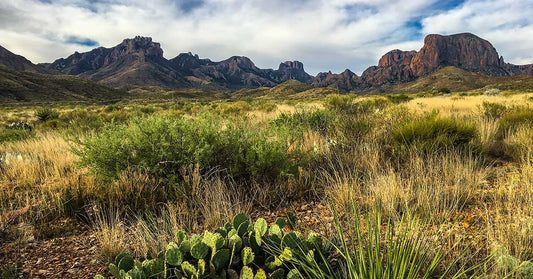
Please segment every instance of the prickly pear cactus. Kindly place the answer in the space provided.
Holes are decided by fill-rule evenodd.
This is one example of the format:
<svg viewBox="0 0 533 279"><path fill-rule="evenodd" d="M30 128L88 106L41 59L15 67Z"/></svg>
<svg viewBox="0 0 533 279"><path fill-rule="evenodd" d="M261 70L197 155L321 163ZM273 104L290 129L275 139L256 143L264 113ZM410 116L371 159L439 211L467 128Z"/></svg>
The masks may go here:
<svg viewBox="0 0 533 279"><path fill-rule="evenodd" d="M309 233L306 239L300 232L292 231L284 234L283 229L286 223L284 219L279 218L270 227L266 220L260 218L253 222L244 214L239 214L230 222L212 232L206 231L202 234L187 235L182 229L175 233L175 242L169 243L165 249L159 252L157 257L143 260L134 260L131 255L124 253L118 255L113 262L109 264L109 270L113 277L123 279L129 278L134 279L157 278L155 279L176 278L200 279L211 278L243 279L247 278L258 279L291 279L302 278L299 270L287 268L298 262L312 262L317 259L322 260L329 258L328 249L332 246L328 239L324 240L314 233ZM101 275L94 279L103 279Z"/></svg>

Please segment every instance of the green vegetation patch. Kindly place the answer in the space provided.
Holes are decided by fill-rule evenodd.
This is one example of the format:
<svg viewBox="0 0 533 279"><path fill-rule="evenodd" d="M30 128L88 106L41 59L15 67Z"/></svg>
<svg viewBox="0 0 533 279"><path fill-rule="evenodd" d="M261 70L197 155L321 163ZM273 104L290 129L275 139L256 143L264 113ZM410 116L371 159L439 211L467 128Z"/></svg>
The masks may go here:
<svg viewBox="0 0 533 279"><path fill-rule="evenodd" d="M143 118L136 118L124 124L108 124L96 135L87 137L81 141L81 147L77 152L80 156L83 164L92 168L97 174L110 178L115 178L126 169L139 169L158 177L170 180L179 180L179 173L185 167L197 164L201 170L205 172L216 169L226 172L235 179L247 179L274 180L281 175L297 173L299 154L291 155L287 153L287 140L283 135L275 134L270 130L249 127L243 123L239 124L229 123L223 125L221 120L208 116L195 119L180 119L176 120L162 117Z"/></svg>
<svg viewBox="0 0 533 279"><path fill-rule="evenodd" d="M393 131L393 139L398 145L403 146L413 147L427 153L432 153L454 148L467 146L470 143L477 137L478 131L474 125L454 118L440 117L436 115L431 115L404 124Z"/></svg>

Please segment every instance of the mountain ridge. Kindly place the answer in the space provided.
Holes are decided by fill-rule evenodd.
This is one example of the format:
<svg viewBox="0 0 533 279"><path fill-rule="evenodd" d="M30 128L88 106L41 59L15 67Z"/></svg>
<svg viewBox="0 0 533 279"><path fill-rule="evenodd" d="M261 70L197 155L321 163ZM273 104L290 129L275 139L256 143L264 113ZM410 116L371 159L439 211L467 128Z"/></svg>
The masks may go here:
<svg viewBox="0 0 533 279"><path fill-rule="evenodd" d="M60 58L51 63L35 64L21 56L13 54L4 48L0 48L0 63L11 70L50 74L67 74L89 79L104 85L113 87L154 86L171 89L188 88L195 88L211 90L237 90L249 88L274 87L287 81L294 80L316 87L329 87L348 92L366 92L381 87L385 88L392 85L411 82L429 75L445 67L452 66L470 72L496 77L502 76L533 75L533 64L517 65L506 63L490 42L470 33L461 33L450 35L429 34L425 37L423 47L419 50L404 51L397 49L385 53L379 60L377 65L369 67L359 76L348 69L341 73L322 72L313 77L305 72L304 64L298 61L287 61L280 63L278 69L262 69L257 67L250 58L243 56L234 56L218 62L190 53L181 53L170 59L165 58L160 44L147 37L138 36L124 40L119 44L111 48L99 47L84 53L77 52L65 58Z"/></svg>

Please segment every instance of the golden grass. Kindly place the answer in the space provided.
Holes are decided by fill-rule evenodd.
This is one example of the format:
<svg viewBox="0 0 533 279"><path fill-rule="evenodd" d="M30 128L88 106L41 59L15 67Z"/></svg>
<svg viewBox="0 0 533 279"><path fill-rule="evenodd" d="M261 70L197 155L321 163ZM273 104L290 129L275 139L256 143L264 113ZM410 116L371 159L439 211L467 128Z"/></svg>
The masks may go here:
<svg viewBox="0 0 533 279"><path fill-rule="evenodd" d="M418 113L428 112L438 110L442 116L465 116L475 114L479 109L483 102L490 102L504 104L508 106L525 105L531 103L530 98L533 94L513 94L515 95L503 96L504 95L490 96L483 95L475 96L441 96L422 98L416 98L406 103L407 106L411 112Z"/></svg>
<svg viewBox="0 0 533 279"><path fill-rule="evenodd" d="M114 181L99 185L87 171L76 166L77 157L70 150L70 145L58 132L40 133L33 139L0 145L0 157L9 154L9 159L0 162L0 215L27 207L33 216L51 215L65 216L70 201L80 197L98 197L118 206L126 204L153 211L126 223L124 217L126 210L116 211L112 208L103 208L92 216L99 243L102 258L109 259L120 252L128 250L139 256L157 252L174 238L175 231L179 229L197 231L222 225L237 213L251 213L257 204L268 207L272 206L272 193L299 198L312 191L319 199L332 200L337 208L347 208L354 200L361 209L371 210L380 204L386 217L399 218L406 214L414 215L430 220L430 224L436 227L458 223L462 233L473 238L482 237L481 247L489 252L496 251L496 277L517 268L533 257L533 135L531 127L521 127L504 139L502 145L516 160L499 165L486 163L476 154L466 156L450 152L432 155L407 152L400 167L391 161L383 142L400 120L409 116L439 110L441 115L460 118L475 123L479 131L479 145L488 149L495 143L499 120L483 117L479 107L486 101L511 106L529 104L532 94L517 94L506 96L480 96L416 98L404 104L373 112L376 127L350 148L341 150L332 147L325 136L311 130L305 131L302 138L288 148L288 152L312 150L324 158L314 169L300 169L301 176L284 184L260 185L250 182L245 191L243 186L216 176L202 177L195 168L184 174L184 178L190 184L189 201L165 202L165 190L158 181L139 171L127 171ZM292 112L303 109L324 108L323 100L300 104L278 103L273 111L264 111L252 106L245 114L250 125L264 125L283 112ZM198 107L189 113L179 112L191 118L203 108ZM24 110L10 112L9 118L24 114ZM376 97L360 97L351 101L369 100ZM516 278L527 278L525 273L516 273ZM157 109L155 114L164 114L170 111ZM471 212L485 212L473 217ZM235 106L246 106L243 101ZM98 107L90 109L104 111Z"/></svg>

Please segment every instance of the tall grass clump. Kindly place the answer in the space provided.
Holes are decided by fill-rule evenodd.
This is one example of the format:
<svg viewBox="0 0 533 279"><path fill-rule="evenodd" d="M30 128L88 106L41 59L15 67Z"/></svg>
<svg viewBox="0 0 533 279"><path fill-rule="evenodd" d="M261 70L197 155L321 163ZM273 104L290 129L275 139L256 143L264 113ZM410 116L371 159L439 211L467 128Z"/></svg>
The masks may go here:
<svg viewBox="0 0 533 279"><path fill-rule="evenodd" d="M516 129L522 126L531 126L533 123L533 109L519 109L509 112L502 116L500 120L499 127L499 132L498 134L500 139L505 137L509 133L516 131Z"/></svg>
<svg viewBox="0 0 533 279"><path fill-rule="evenodd" d="M325 110L318 110L312 111L306 110L300 111L298 110L292 113L288 112L284 112L279 115L276 119L272 120L273 125L279 127L285 127L290 129L293 131L304 131L308 129L318 132L322 134L326 134L330 129L336 118L336 114L332 113L331 111Z"/></svg>
<svg viewBox="0 0 533 279"><path fill-rule="evenodd" d="M429 115L404 124L397 128L393 132L393 140L398 144L401 149L407 147L413 148L427 154L436 153L455 148L461 148L468 147L478 135L478 131L474 125L470 123L449 117L440 117L437 115Z"/></svg>

